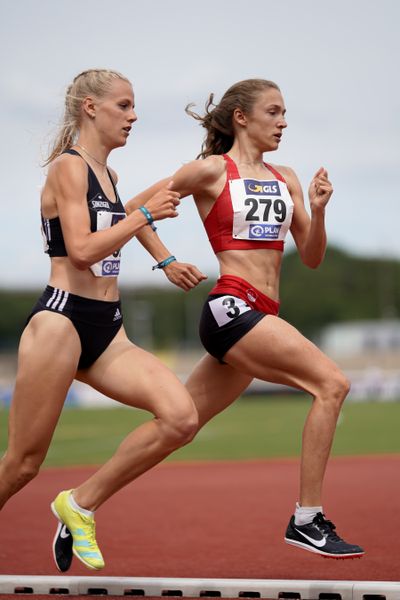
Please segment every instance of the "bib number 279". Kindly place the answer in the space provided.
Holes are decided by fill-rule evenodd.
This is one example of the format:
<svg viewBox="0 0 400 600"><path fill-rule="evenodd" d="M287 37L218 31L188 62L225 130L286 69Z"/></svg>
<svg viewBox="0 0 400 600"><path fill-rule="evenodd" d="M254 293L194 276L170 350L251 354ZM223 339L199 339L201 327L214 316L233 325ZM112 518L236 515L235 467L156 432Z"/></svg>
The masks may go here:
<svg viewBox="0 0 400 600"><path fill-rule="evenodd" d="M258 199L248 197L245 201L245 205L250 206L250 210L246 213L245 221L261 221L265 223L269 223L270 212L272 207L274 215L275 221L282 224L286 218L286 206L284 201L280 199L273 200L269 198L262 198ZM257 213L262 209L262 205L264 207L262 219Z"/></svg>

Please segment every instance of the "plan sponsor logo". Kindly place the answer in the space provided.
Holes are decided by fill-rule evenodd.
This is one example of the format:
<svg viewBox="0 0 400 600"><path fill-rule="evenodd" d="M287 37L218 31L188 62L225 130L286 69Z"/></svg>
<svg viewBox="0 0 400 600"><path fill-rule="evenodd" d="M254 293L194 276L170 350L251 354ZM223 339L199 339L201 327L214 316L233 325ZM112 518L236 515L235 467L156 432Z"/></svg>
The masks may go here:
<svg viewBox="0 0 400 600"><path fill-rule="evenodd" d="M281 195L278 181L274 180L260 181L259 180L245 179L244 181L245 187L245 191L247 195L270 196L279 196Z"/></svg>
<svg viewBox="0 0 400 600"><path fill-rule="evenodd" d="M110 276L117 275L119 274L120 266L120 261L118 260L104 260L102 266L102 275L105 276Z"/></svg>
<svg viewBox="0 0 400 600"><path fill-rule="evenodd" d="M249 238L252 239L274 240L278 239L281 225L272 224L254 224L249 226Z"/></svg>

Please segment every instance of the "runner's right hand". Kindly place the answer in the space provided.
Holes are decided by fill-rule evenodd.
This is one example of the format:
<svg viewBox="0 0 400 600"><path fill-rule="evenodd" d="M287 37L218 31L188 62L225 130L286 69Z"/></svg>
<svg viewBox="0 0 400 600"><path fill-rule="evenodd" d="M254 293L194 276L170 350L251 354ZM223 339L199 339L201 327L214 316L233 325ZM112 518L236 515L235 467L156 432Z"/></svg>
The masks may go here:
<svg viewBox="0 0 400 600"><path fill-rule="evenodd" d="M172 179L165 188L163 188L148 200L144 205L151 214L154 221L169 218L177 217L178 215L176 208L180 203L180 194L177 192L172 190L173 184Z"/></svg>
<svg viewBox="0 0 400 600"><path fill-rule="evenodd" d="M207 279L207 276L202 273L196 266L188 263L183 263L178 261L174 261L162 269L170 282L179 287L185 291L189 291L198 285L202 281Z"/></svg>

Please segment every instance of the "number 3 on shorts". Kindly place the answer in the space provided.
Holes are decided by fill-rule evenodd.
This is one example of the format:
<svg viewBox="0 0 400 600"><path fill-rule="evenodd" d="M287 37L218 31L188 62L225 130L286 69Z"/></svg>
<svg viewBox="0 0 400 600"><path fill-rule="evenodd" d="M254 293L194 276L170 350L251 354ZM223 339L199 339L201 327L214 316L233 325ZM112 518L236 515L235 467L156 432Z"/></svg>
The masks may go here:
<svg viewBox="0 0 400 600"><path fill-rule="evenodd" d="M241 314L251 309L251 307L247 305L245 301L234 296L225 295L209 301L209 307L219 327L222 327L236 318Z"/></svg>

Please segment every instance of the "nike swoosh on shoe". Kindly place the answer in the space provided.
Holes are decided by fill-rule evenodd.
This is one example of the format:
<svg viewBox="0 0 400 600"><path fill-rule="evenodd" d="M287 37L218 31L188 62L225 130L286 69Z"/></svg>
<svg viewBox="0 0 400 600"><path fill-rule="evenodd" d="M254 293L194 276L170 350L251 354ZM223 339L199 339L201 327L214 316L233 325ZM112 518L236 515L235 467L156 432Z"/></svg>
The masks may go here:
<svg viewBox="0 0 400 600"><path fill-rule="evenodd" d="M300 534L308 541L314 545L315 546L321 548L325 546L326 544L326 539L327 538L323 537L319 540L310 537L300 530L295 527L294 529Z"/></svg>

